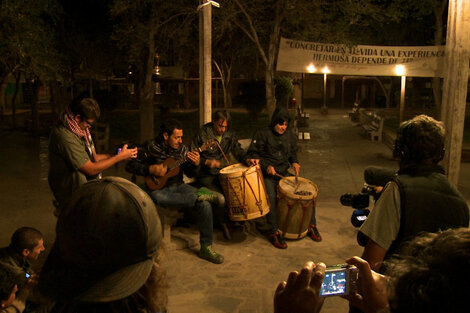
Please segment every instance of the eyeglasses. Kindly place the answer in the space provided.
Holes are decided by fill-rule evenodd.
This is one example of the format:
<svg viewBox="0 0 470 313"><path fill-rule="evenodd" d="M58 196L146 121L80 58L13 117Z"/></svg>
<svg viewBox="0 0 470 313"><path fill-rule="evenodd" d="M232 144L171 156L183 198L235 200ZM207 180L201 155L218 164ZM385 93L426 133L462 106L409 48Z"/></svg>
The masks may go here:
<svg viewBox="0 0 470 313"><path fill-rule="evenodd" d="M83 120L83 122L85 122L88 127L88 128L92 128L93 126L94 121L91 121L91 122L87 120Z"/></svg>

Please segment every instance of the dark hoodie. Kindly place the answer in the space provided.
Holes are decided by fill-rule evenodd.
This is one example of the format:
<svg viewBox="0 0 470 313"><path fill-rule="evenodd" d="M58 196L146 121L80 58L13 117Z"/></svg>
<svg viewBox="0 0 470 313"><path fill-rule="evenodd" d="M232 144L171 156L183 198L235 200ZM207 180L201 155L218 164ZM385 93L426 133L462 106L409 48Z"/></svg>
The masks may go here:
<svg viewBox="0 0 470 313"><path fill-rule="evenodd" d="M226 156L229 157L230 152L239 162L243 162L245 153L242 148L235 133L229 129L222 135L220 143L219 144ZM221 168L213 168L211 169L204 165L207 159L213 159L221 161L226 166L229 164L225 164L225 160L219 148L215 147L214 149L208 149L200 153L201 159L201 170L199 175L203 176L210 175L218 175ZM201 129L192 142L191 146L191 150L195 150L209 140L217 138L214 132L214 126L213 121L202 126Z"/></svg>
<svg viewBox="0 0 470 313"><path fill-rule="evenodd" d="M273 114L271 120L270 125L256 132L247 153L247 158L252 159L260 159L260 165L264 174L266 174L266 170L269 165L273 166L277 173L284 176L287 176L287 171L292 163L299 163L297 156L297 139L290 129L290 116L286 108L277 106ZM280 134L275 131L274 127L280 120L289 122L289 126L283 134Z"/></svg>

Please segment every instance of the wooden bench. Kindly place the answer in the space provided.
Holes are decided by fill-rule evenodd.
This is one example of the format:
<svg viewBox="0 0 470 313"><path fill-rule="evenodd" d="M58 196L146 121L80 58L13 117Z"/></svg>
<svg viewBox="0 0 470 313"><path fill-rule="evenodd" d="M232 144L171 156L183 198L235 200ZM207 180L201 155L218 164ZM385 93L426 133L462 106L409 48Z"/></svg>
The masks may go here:
<svg viewBox="0 0 470 313"><path fill-rule="evenodd" d="M373 142L382 142L382 138L384 119L379 115L370 111L360 110L360 123L362 127Z"/></svg>

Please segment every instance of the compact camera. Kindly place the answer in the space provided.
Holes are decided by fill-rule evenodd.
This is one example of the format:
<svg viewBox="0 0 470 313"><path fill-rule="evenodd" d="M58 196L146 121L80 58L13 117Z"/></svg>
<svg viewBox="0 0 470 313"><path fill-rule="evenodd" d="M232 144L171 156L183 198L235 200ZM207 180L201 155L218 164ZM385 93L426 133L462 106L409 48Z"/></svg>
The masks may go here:
<svg viewBox="0 0 470 313"><path fill-rule="evenodd" d="M117 147L116 152L116 154L119 154L122 150L123 146L127 144L129 146L126 148L131 149L133 149L137 147L135 143L128 141L124 141Z"/></svg>
<svg viewBox="0 0 470 313"><path fill-rule="evenodd" d="M320 292L320 296L326 297L329 296L335 296L348 295L353 292L357 290L358 269L354 266L346 264L342 264L338 265L329 266L326 268L324 280L323 280Z"/></svg>

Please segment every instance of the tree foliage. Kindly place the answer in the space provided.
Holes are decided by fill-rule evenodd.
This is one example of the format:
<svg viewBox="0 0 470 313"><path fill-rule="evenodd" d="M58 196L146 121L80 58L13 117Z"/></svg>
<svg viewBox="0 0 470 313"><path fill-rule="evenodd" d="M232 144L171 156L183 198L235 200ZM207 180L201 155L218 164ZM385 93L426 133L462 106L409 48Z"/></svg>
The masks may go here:
<svg viewBox="0 0 470 313"><path fill-rule="evenodd" d="M0 60L2 76L12 73L22 72L28 78L39 78L43 79L60 78L63 70L63 57L58 52L56 39L54 29L57 26L58 18L61 12L60 7L55 0L38 0L34 1L20 0L4 0L0 2L1 7L0 12Z"/></svg>
<svg viewBox="0 0 470 313"><path fill-rule="evenodd" d="M195 12L194 3L188 0L176 0L172 1L160 0L141 0L135 1L115 0L110 8L115 24L113 38L117 40L121 48L126 52L128 62L134 66L136 70L137 95L141 114L141 141L154 137L153 107L154 103L154 85L152 78L154 71L156 53L167 56L172 53L171 43L177 33L186 23L187 16Z"/></svg>

